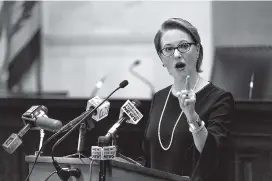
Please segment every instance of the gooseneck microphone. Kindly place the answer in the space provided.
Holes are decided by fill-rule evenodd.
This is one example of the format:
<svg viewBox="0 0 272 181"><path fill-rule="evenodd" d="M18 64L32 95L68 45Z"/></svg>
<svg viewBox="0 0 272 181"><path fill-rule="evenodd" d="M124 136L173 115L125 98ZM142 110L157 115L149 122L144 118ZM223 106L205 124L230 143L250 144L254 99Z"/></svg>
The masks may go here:
<svg viewBox="0 0 272 181"><path fill-rule="evenodd" d="M124 88L130 83L126 80L122 81L119 85L119 86L115 91L114 89L113 93L108 96L109 97L116 91L120 88Z"/></svg>
<svg viewBox="0 0 272 181"><path fill-rule="evenodd" d="M139 79L149 87L151 91L151 99L155 93L155 89L151 82L149 80L142 76L138 73L135 70L134 72L134 68L140 65L141 63L141 61L139 60L135 60L131 65L129 68L129 70L133 75Z"/></svg>
<svg viewBox="0 0 272 181"><path fill-rule="evenodd" d="M82 114L71 121L66 125L64 126L65 128L62 127L60 130L55 133L45 141L41 148L36 155L34 162L31 169L28 174L25 180L26 181L27 181L32 173L33 170L37 162L37 160L40 154L48 143L49 143L61 133L68 130L69 129L75 124L86 116L87 118L87 113L89 116L89 111L86 111L82 113ZM107 98L108 98L116 91L121 88L123 88L127 86L129 81L125 80L120 83L118 88L111 93ZM58 164L57 162L56 167ZM72 122L74 123L71 123Z"/></svg>
<svg viewBox="0 0 272 181"><path fill-rule="evenodd" d="M82 153L84 149L84 144L85 142L86 128L87 130L86 125L84 122L82 122L79 129L79 134L78 141L77 152L80 153ZM80 154L79 155L80 158Z"/></svg>
<svg viewBox="0 0 272 181"><path fill-rule="evenodd" d="M108 143L111 137L112 138L114 136L120 126L125 122L134 122L132 123L133 125L136 121L137 122L136 124L141 120L143 116L141 113L137 108L140 107L141 103L141 102L137 100L131 101L128 100L121 108L121 112L120 115L121 116L113 126L109 129L107 133L104 137L104 139L100 139L107 142Z"/></svg>
<svg viewBox="0 0 272 181"><path fill-rule="evenodd" d="M104 146L108 146L109 144L110 139L114 136L117 131L118 128L125 122L136 124L141 120L143 116L139 110L136 108L139 107L141 105L140 101L131 101L127 100L123 106L121 107L120 116L119 120L111 127L105 136L100 136L98 139L98 146L103 148ZM100 160L99 181L105 181L106 179L106 168L109 163L108 164L108 160Z"/></svg>
<svg viewBox="0 0 272 181"><path fill-rule="evenodd" d="M93 115L92 114L92 119L88 119L80 123L78 140L77 153L70 155L64 156L67 157L71 157L78 156L79 158L82 156L88 158L82 153L84 149L85 136L87 129L87 124L88 126L88 130L92 130L90 129L94 128L94 121L98 122L107 116L108 116L110 106L110 102L109 101L105 101L100 107L99 106ZM86 111L92 110L101 103L104 99L103 99L98 96L95 97L87 101Z"/></svg>
<svg viewBox="0 0 272 181"><path fill-rule="evenodd" d="M62 127L62 123L60 121L52 119L47 120L42 118L48 117L47 116L48 109L44 106L40 105L38 106L33 106L29 109L22 115L22 119L25 125L18 133L18 134L13 133L2 145L5 150L9 153L12 154L22 143L22 137L31 129L36 128L40 128L49 131L54 132L58 130Z"/></svg>
<svg viewBox="0 0 272 181"><path fill-rule="evenodd" d="M73 130L77 128L79 124L84 121L87 117L99 108L102 104L108 100L111 95L121 88L123 88L127 86L128 85L128 81L127 80L123 80L116 89L105 98L102 102L98 104L95 108L91 109L91 111L87 111L86 115L84 115L82 119L75 124L69 131L54 144L52 148L51 155L54 167L55 167L58 175L60 179L61 179L64 181L69 181L67 180L71 177L69 176L74 176L78 178L79 178L81 174L79 169L79 172L69 172L69 169L64 169L60 168L59 164L58 163L54 158L53 153L54 155L54 151L57 145L61 143Z"/></svg>

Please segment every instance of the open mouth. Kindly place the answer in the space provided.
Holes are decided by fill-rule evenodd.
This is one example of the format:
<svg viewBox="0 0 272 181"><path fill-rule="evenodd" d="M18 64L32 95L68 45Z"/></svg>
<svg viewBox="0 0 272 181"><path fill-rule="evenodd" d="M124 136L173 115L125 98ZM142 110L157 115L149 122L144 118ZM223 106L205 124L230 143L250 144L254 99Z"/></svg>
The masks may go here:
<svg viewBox="0 0 272 181"><path fill-rule="evenodd" d="M179 63L176 63L175 68L179 70L183 70L185 68L186 64L181 62L177 62Z"/></svg>

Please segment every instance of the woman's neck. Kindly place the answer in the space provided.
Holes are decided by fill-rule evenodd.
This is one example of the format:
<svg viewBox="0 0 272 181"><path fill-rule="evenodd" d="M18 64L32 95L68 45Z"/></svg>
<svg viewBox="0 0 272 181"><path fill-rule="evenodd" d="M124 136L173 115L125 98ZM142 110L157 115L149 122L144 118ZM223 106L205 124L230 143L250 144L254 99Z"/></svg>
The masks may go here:
<svg viewBox="0 0 272 181"><path fill-rule="evenodd" d="M174 87L175 91L180 91L185 89L186 76L183 77L177 78L174 79L173 89ZM191 89L192 89L196 87L197 86L196 84L198 80L200 77L198 73L196 73L191 75L190 74L189 83Z"/></svg>

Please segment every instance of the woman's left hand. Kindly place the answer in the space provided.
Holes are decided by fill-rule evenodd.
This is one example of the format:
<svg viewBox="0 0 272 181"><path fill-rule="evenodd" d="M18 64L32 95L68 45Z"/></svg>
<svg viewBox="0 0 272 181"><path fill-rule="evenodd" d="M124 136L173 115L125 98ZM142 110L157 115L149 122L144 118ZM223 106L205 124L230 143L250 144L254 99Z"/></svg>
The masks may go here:
<svg viewBox="0 0 272 181"><path fill-rule="evenodd" d="M180 106L180 107L183 111L187 118L188 122L193 122L197 120L197 112L196 114L195 109L196 96L195 92L190 88L189 81L189 77L187 77L186 80L185 85L186 89L181 91L182 92L178 92L178 98Z"/></svg>

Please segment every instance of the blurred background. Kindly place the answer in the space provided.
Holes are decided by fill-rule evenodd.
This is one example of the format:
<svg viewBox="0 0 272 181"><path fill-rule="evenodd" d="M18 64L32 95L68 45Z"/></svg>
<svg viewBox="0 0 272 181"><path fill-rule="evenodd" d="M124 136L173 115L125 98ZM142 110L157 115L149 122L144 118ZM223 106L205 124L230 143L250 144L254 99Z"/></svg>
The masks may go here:
<svg viewBox="0 0 272 181"><path fill-rule="evenodd" d="M50 116L65 121L71 120L85 110L87 100L97 94L102 97L106 97L123 80L128 80L129 84L126 88L118 91L111 98L111 107L109 117L96 127L88 136L90 140L86 146L86 155L90 150L90 146L96 144L97 136L104 134L117 118L122 104L128 99L140 99L143 103L141 110L145 116L138 126L127 126L120 134L120 148L124 154L135 159L143 155L140 147L151 98L154 92L172 84L172 80L167 71L162 65L153 45L153 39L162 22L171 17L180 17L189 21L197 28L201 37L204 50L204 58L202 66L202 76L216 85L230 92L234 95L236 103L236 121L233 126L231 143L233 151L230 156L229 171L229 180L272 180L271 144L272 128L271 120L272 78L271 64L272 50L272 2L267 1L91 1L0 1L0 74L1 106L0 117L1 140L3 143L12 132L16 132L24 125L20 119L21 114L34 104L42 104L48 107ZM39 133L33 131L24 137L24 144L14 155L8 155L4 150L0 148L0 180L24 180L28 170L23 156L35 153L39 140ZM56 154L61 156L75 152L78 133L74 133ZM45 154L50 151L50 145L49 147ZM134 140L133 146L130 140Z"/></svg>
<svg viewBox="0 0 272 181"><path fill-rule="evenodd" d="M125 2L89 1L71 2L59 1L44 1L35 4L23 5L25 2L17 2L9 7L10 11L5 13L16 13L3 19L7 21L6 25L17 32L5 38L4 26L2 33L2 44L8 44L3 51L3 59L10 59L3 62L2 81L8 83L6 89L11 92L34 93L62 93L70 97L89 97L96 83L104 77L104 83L99 92L100 96L105 96L123 80L127 79L130 83L127 88L116 93L112 98L121 98L125 99L129 97L144 99L151 99L151 88L158 90L172 83L167 71L163 68L153 45L153 38L161 23L169 17L182 17L189 20L199 29L205 50L203 67L204 71L203 75L206 79L210 79L213 61L212 18L212 2L172 2L132 1ZM130 68L136 60L140 60L140 65L132 67L143 77L151 83L151 87L131 74ZM24 61L21 55L20 61L15 60L25 48L32 48L24 54ZM22 19L19 11L29 11L30 16ZM17 20L20 26L13 25ZM5 56L5 51L9 51L9 55ZM7 10L4 6L2 11Z"/></svg>

